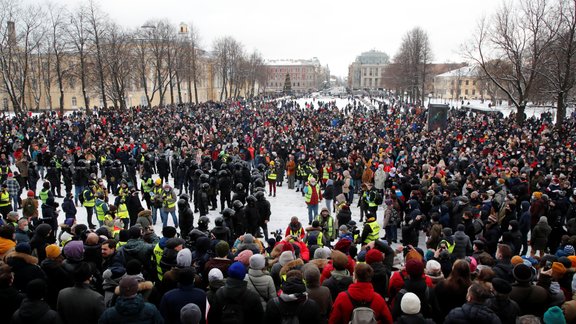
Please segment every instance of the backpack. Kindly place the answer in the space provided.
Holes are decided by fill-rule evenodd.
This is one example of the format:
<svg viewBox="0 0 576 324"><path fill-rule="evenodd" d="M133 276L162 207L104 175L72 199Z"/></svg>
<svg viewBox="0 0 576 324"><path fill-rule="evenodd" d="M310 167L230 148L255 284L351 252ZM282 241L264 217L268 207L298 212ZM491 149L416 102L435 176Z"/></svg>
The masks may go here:
<svg viewBox="0 0 576 324"><path fill-rule="evenodd" d="M350 320L349 324L376 324L377 322L374 311L370 306L371 302L362 303L355 300L351 297L347 290L346 293L353 306L353 311Z"/></svg>
<svg viewBox="0 0 576 324"><path fill-rule="evenodd" d="M238 301L227 298L224 298L223 303L221 314L221 324L236 324L245 322L245 316L242 303L244 299L246 292L244 292Z"/></svg>
<svg viewBox="0 0 576 324"><path fill-rule="evenodd" d="M36 209L32 201L33 200L27 200L27 201L23 207L23 214L26 215L33 215L36 211Z"/></svg>
<svg viewBox="0 0 576 324"><path fill-rule="evenodd" d="M308 302L308 299L303 303L299 305L295 311L296 312L287 312L283 310L280 304L279 298L277 297L273 299L274 302L278 308L281 315L281 324L299 324L299 318L298 316L300 312L300 308L306 303Z"/></svg>
<svg viewBox="0 0 576 324"><path fill-rule="evenodd" d="M374 199L374 203L376 203L378 205L382 205L383 201L383 195L378 191L376 191L375 194Z"/></svg>
<svg viewBox="0 0 576 324"><path fill-rule="evenodd" d="M484 225L481 219L477 218L475 220L474 218L472 225L473 223L474 233L476 234L480 234L484 228Z"/></svg>
<svg viewBox="0 0 576 324"><path fill-rule="evenodd" d="M391 213L389 221L389 224L393 224L395 225L398 223L399 219L399 213L397 209L392 206L390 206Z"/></svg>

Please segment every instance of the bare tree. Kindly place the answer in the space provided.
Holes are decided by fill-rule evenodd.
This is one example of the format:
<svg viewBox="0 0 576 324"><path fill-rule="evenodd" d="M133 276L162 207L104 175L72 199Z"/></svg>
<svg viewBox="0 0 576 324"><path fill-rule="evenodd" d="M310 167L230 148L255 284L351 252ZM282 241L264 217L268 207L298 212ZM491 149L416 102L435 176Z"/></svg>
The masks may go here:
<svg viewBox="0 0 576 324"><path fill-rule="evenodd" d="M550 29L549 34L556 34L556 36L549 46L545 48L544 61L543 67L541 70L544 81L542 88L545 93L551 94L555 97L557 110L556 127L561 128L566 116L566 107L569 94L576 84L576 0L558 0L551 16L552 21L545 21L546 26Z"/></svg>
<svg viewBox="0 0 576 324"><path fill-rule="evenodd" d="M64 65L68 63L70 59L66 52L67 42L68 38L64 36L67 34L66 25L64 18L66 14L65 8L53 4L49 4L47 10L49 33L48 33L51 45L51 53L54 58L54 65L59 93L59 110L62 115L64 112L64 78L68 75L68 70Z"/></svg>
<svg viewBox="0 0 576 324"><path fill-rule="evenodd" d="M79 64L71 73L75 75L79 79L85 108L88 113L90 113L90 98L88 94L88 73L89 59L87 46L89 46L88 23L87 8L84 6L80 6L76 11L70 12L69 17L70 24L67 29L69 39L75 50L75 54Z"/></svg>
<svg viewBox="0 0 576 324"><path fill-rule="evenodd" d="M518 124L522 123L525 117L524 111L528 101L536 92L533 86L537 83L544 61L546 49L552 44L556 33L546 26L546 21L551 21L551 7L546 0L523 0L519 5L504 4L494 16L489 19L482 19L479 24L478 30L473 41L466 51L469 57L475 61L484 71L488 78L501 90L517 109L516 120Z"/></svg>
<svg viewBox="0 0 576 324"><path fill-rule="evenodd" d="M242 45L232 37L228 36L217 39L214 43L213 50L216 61L217 73L220 77L222 83L221 87L220 100L233 96L233 86L239 81L238 76L240 65L239 63L243 53Z"/></svg>
<svg viewBox="0 0 576 324"><path fill-rule="evenodd" d="M102 44L102 39L106 37L107 32L106 27L108 19L97 6L93 0L89 0L88 7L87 5L88 32L91 38L91 42L93 45L93 49L94 53L99 84L100 95L104 107L107 107L107 103L105 81L106 83L105 74L105 69L103 61Z"/></svg>
<svg viewBox="0 0 576 324"><path fill-rule="evenodd" d="M132 83L134 74L132 67L134 61L134 57L132 49L133 47L129 35L119 26L114 24L109 27L108 37L104 39L103 46L104 52L103 59L106 75L108 75L108 96L113 102L115 107L125 109L128 107L126 102L128 86Z"/></svg>

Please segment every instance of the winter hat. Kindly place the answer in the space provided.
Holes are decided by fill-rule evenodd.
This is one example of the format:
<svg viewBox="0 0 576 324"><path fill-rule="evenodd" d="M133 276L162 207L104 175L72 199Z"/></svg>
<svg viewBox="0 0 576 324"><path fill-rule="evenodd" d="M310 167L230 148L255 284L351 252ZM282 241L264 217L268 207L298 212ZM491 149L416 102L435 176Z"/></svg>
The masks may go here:
<svg viewBox="0 0 576 324"><path fill-rule="evenodd" d="M138 282L134 276L124 276L126 277L122 278L119 284L120 294L122 297L129 298L134 297L138 292Z"/></svg>
<svg viewBox="0 0 576 324"><path fill-rule="evenodd" d="M216 268L214 268L209 271L208 278L209 282L212 282L218 280L223 280L223 274L220 269Z"/></svg>
<svg viewBox="0 0 576 324"><path fill-rule="evenodd" d="M334 249L346 254L348 254L351 245L351 241L347 239L340 239L336 244L334 248Z"/></svg>
<svg viewBox="0 0 576 324"><path fill-rule="evenodd" d="M367 264L371 265L372 263L381 262L383 261L383 253L376 249L370 249L366 254L365 260Z"/></svg>
<svg viewBox="0 0 576 324"><path fill-rule="evenodd" d="M475 272L477 268L477 262L475 258L471 256L468 256L464 259L469 263L470 271L471 273Z"/></svg>
<svg viewBox="0 0 576 324"><path fill-rule="evenodd" d="M537 191L535 192L533 192L533 196L535 199L539 199L542 198L542 193Z"/></svg>
<svg viewBox="0 0 576 324"><path fill-rule="evenodd" d="M493 278L492 281L492 285L494 289L497 293L506 295L510 293L512 290L512 285L506 280L499 278Z"/></svg>
<svg viewBox="0 0 576 324"><path fill-rule="evenodd" d="M423 261L423 257L422 256L419 252L415 250L412 250L408 252L405 258L406 263L411 260L416 260L421 262Z"/></svg>
<svg viewBox="0 0 576 324"><path fill-rule="evenodd" d="M192 254L189 248L184 248L177 253L176 262L178 267L181 268L185 268L191 266L192 260Z"/></svg>
<svg viewBox="0 0 576 324"><path fill-rule="evenodd" d="M49 259L54 259L58 258L61 254L61 251L59 247L55 244L49 244L51 245L47 245L45 249L46 253L46 257Z"/></svg>
<svg viewBox="0 0 576 324"><path fill-rule="evenodd" d="M523 260L521 256L516 255L511 258L511 265L512 263L515 267L515 265L523 263L524 260Z"/></svg>
<svg viewBox="0 0 576 324"><path fill-rule="evenodd" d="M243 243L247 244L254 243L254 237L250 234L245 234L243 239Z"/></svg>
<svg viewBox="0 0 576 324"><path fill-rule="evenodd" d="M554 306L550 308L544 313L543 320L544 324L564 324L566 323L566 319L563 312L561 308L557 306Z"/></svg>
<svg viewBox="0 0 576 324"><path fill-rule="evenodd" d="M345 268L348 263L348 258L345 254L340 251L336 250L334 250L331 255L333 265L336 270L341 270L345 269Z"/></svg>
<svg viewBox="0 0 576 324"><path fill-rule="evenodd" d="M366 250L362 250L357 254L356 258L358 262L366 262L366 258L367 252ZM351 252L351 256L354 258L353 254Z"/></svg>
<svg viewBox="0 0 576 324"><path fill-rule="evenodd" d="M430 260L426 262L425 273L431 275L439 275L441 270L441 266L439 262L435 260Z"/></svg>
<svg viewBox="0 0 576 324"><path fill-rule="evenodd" d="M294 260L294 256L292 252L290 251L283 251L279 258L279 264L282 266Z"/></svg>
<svg viewBox="0 0 576 324"><path fill-rule="evenodd" d="M35 279L27 283L25 292L27 297L32 300L40 300L46 296L47 292L47 284L45 280L41 279Z"/></svg>
<svg viewBox="0 0 576 324"><path fill-rule="evenodd" d="M571 268L576 268L576 256L572 255L567 257L571 262Z"/></svg>
<svg viewBox="0 0 576 324"><path fill-rule="evenodd" d="M34 191L30 190L28 190L27 195L28 198L34 198L35 196L35 195Z"/></svg>
<svg viewBox="0 0 576 324"><path fill-rule="evenodd" d="M575 255L575 250L573 246L571 245L566 245L564 248L564 252L568 255Z"/></svg>
<svg viewBox="0 0 576 324"><path fill-rule="evenodd" d="M282 250L281 250L282 252L289 251L293 252L295 251L293 246L289 242L285 242L282 246Z"/></svg>
<svg viewBox="0 0 576 324"><path fill-rule="evenodd" d="M217 257L226 257L228 254L230 250L229 244L225 241L221 241L217 243L215 248L216 256Z"/></svg>
<svg viewBox="0 0 576 324"><path fill-rule="evenodd" d="M330 258L331 254L331 250L327 247L320 247L322 248L317 248L314 252L314 259L326 259Z"/></svg>
<svg viewBox="0 0 576 324"><path fill-rule="evenodd" d="M402 296L401 303L401 308L402 312L408 315L412 315L417 314L420 312L421 304L420 306L420 301L417 295L411 292L407 292Z"/></svg>
<svg viewBox="0 0 576 324"><path fill-rule="evenodd" d="M566 268L565 267L562 263L558 262L553 262L552 265L552 271L553 275L559 276L559 277L563 276L566 272Z"/></svg>
<svg viewBox="0 0 576 324"><path fill-rule="evenodd" d="M541 216L539 220L539 222L546 223L547 223L547 217L545 216Z"/></svg>
<svg viewBox="0 0 576 324"><path fill-rule="evenodd" d="M234 261L238 261L242 263L245 266L249 266L250 262L250 258L253 256L253 252L250 250L245 250L241 252L234 258Z"/></svg>
<svg viewBox="0 0 576 324"><path fill-rule="evenodd" d="M180 311L180 322L183 323L197 324L201 321L202 313L200 309L196 304L192 303L187 303Z"/></svg>
<svg viewBox="0 0 576 324"><path fill-rule="evenodd" d="M282 292L289 295L296 294L301 294L306 292L306 287L302 279L296 276L288 278L286 281L285 280L282 284ZM294 270L297 271L299 270Z"/></svg>
<svg viewBox="0 0 576 324"><path fill-rule="evenodd" d="M169 249L174 249L177 247L186 243L184 239L180 238L171 238L166 241L166 248Z"/></svg>
<svg viewBox="0 0 576 324"><path fill-rule="evenodd" d="M15 250L16 252L21 253L27 254L31 254L31 247L29 243L25 242L21 242L16 245Z"/></svg>
<svg viewBox="0 0 576 324"><path fill-rule="evenodd" d="M515 280L521 283L527 282L531 281L533 275L532 272L531 268L525 264L522 263L515 266L513 270L513 276Z"/></svg>
<svg viewBox="0 0 576 324"><path fill-rule="evenodd" d="M80 261L83 259L84 247L82 241L75 240L69 242L64 246L63 253L66 257L68 259L75 261Z"/></svg>
<svg viewBox="0 0 576 324"><path fill-rule="evenodd" d="M228 271L228 277L240 280L244 280L246 273L246 269L242 262L234 262L229 266Z"/></svg>
<svg viewBox="0 0 576 324"><path fill-rule="evenodd" d="M256 255L252 255L249 260L249 265L250 269L259 270L260 270L264 269L266 265L266 261L264 256L261 254L254 254Z"/></svg>
<svg viewBox="0 0 576 324"><path fill-rule="evenodd" d="M405 264L406 272L411 276L409 277L416 278L421 277L424 271L424 264L423 262L419 260L411 259Z"/></svg>
<svg viewBox="0 0 576 324"><path fill-rule="evenodd" d="M558 258L558 262L559 262L564 265L565 268L568 269L572 267L572 261L567 257L563 256L563 257Z"/></svg>

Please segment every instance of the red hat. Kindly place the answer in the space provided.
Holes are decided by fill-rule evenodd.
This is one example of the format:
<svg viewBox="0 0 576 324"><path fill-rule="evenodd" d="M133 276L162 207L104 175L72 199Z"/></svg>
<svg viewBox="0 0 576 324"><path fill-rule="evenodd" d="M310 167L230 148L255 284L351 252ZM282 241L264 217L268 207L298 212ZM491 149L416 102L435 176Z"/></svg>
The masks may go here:
<svg viewBox="0 0 576 324"><path fill-rule="evenodd" d="M346 254L348 254L351 245L351 241L347 239L340 239L336 244L334 248L336 250L338 250Z"/></svg>
<svg viewBox="0 0 576 324"><path fill-rule="evenodd" d="M34 191L30 190L28 190L27 195L27 197L31 197L31 198L35 197L35 195Z"/></svg>
<svg viewBox="0 0 576 324"><path fill-rule="evenodd" d="M376 249L370 249L367 253L365 259L366 263L370 265L370 264L383 261L383 253Z"/></svg>
<svg viewBox="0 0 576 324"><path fill-rule="evenodd" d="M291 243L287 242L285 242L282 247L282 252L287 251L295 252L294 248Z"/></svg>
<svg viewBox="0 0 576 324"><path fill-rule="evenodd" d="M8 177L13 177L13 173L9 172L11 173L8 173Z"/></svg>
<svg viewBox="0 0 576 324"><path fill-rule="evenodd" d="M406 272L411 276L409 277L416 278L421 277L424 271L424 263L421 261L415 259L411 259L405 264Z"/></svg>

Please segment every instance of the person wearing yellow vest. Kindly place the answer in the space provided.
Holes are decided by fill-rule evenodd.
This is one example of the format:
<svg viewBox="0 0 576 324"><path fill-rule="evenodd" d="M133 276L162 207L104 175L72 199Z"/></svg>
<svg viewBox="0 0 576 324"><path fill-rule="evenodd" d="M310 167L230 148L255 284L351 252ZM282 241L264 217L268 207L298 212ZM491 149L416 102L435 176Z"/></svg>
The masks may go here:
<svg viewBox="0 0 576 324"><path fill-rule="evenodd" d="M86 187L82 193L84 199L83 204L87 211L87 219L90 230L95 228L95 226L92 222L92 218L94 210L95 204L95 199L94 195L93 188L89 186L90 187Z"/></svg>
<svg viewBox="0 0 576 324"><path fill-rule="evenodd" d="M163 278L164 270L161 266L161 261L164 251L169 240L176 237L177 232L175 228L171 226L167 226L162 229L162 233L163 237L158 241L153 250L153 262L155 263L157 272L158 282L161 282Z"/></svg>
<svg viewBox="0 0 576 324"><path fill-rule="evenodd" d="M334 240L336 239L336 231L334 223L334 218L330 215L329 208L323 207L320 213L316 219L318 221L324 235L324 239L328 245Z"/></svg>
<svg viewBox="0 0 576 324"><path fill-rule="evenodd" d="M314 218L318 217L318 206L322 199L322 194L320 189L320 185L317 183L316 179L312 177L307 183L306 187L304 189L304 194L305 201L308 207L308 213L309 225L311 225Z"/></svg>
<svg viewBox="0 0 576 324"><path fill-rule="evenodd" d="M269 186L269 196L276 196L276 188L277 172L274 161L270 161L269 166L269 168L267 172L267 178Z"/></svg>
<svg viewBox="0 0 576 324"><path fill-rule="evenodd" d="M51 186L49 181L44 181L42 187L42 188L39 194L39 197L43 205L44 204L45 204L49 197L54 197L54 195L50 189Z"/></svg>
<svg viewBox="0 0 576 324"><path fill-rule="evenodd" d="M153 186L151 191L150 192L152 208L151 210L152 212L152 218L153 224L151 225L155 225L157 220L157 216L160 212L161 215L161 210L163 206L163 196L162 179L159 178L154 181L154 186Z"/></svg>
<svg viewBox="0 0 576 324"><path fill-rule="evenodd" d="M104 222L106 214L109 212L109 207L105 200L103 199L105 195L101 192L99 192L95 201L95 206L94 208L96 212L97 220L99 222L100 226L102 226Z"/></svg>
<svg viewBox="0 0 576 324"><path fill-rule="evenodd" d="M118 196L115 201L115 205L117 209L116 214L117 218L121 219L124 224L124 228L127 229L129 225L129 215L126 202L126 197L124 196Z"/></svg>
<svg viewBox="0 0 576 324"><path fill-rule="evenodd" d="M166 227L168 222L168 215L170 214L172 215L172 219L174 223L175 228L178 228L178 220L176 214L176 203L177 197L173 189L169 184L165 184L163 188L162 197L162 203L161 216L163 227Z"/></svg>
<svg viewBox="0 0 576 324"><path fill-rule="evenodd" d="M151 192L154 186L154 182L153 181L150 177L148 173L145 172L142 177L141 182L141 188L143 195L143 197L142 197L145 201L147 205L147 209L151 209Z"/></svg>
<svg viewBox="0 0 576 324"><path fill-rule="evenodd" d="M290 223L286 229L285 233L285 237L294 236L294 237L298 237L301 239L303 239L305 235L305 232L302 225L299 221L298 217L294 216L291 219Z"/></svg>
<svg viewBox="0 0 576 324"><path fill-rule="evenodd" d="M318 220L314 220L311 227L306 228L306 235L303 240L309 248L311 250L312 250L318 247L323 247L327 242L325 241L325 237L323 233L323 229L320 224Z"/></svg>
<svg viewBox="0 0 576 324"><path fill-rule="evenodd" d="M8 188L6 184L2 184L2 187L0 193L0 215L1 213L4 218L6 218L8 214L12 211L12 207L10 201L10 195L8 191Z"/></svg>
<svg viewBox="0 0 576 324"><path fill-rule="evenodd" d="M361 237L361 241L362 245L363 246L378 239L379 239L380 226L377 222L375 217L371 215L369 215L364 225Z"/></svg>
<svg viewBox="0 0 576 324"><path fill-rule="evenodd" d="M332 172L332 168L329 162L326 162L322 169L322 184L325 185L330 178L331 172Z"/></svg>

